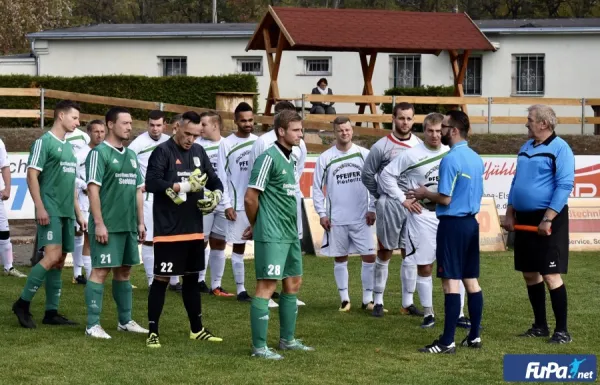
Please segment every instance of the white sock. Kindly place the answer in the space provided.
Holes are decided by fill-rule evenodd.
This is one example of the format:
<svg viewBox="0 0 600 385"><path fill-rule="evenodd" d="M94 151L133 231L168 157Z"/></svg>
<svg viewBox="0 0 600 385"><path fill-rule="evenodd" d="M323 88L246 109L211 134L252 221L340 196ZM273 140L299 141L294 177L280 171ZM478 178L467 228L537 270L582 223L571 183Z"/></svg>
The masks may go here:
<svg viewBox="0 0 600 385"><path fill-rule="evenodd" d="M244 284L245 280L244 269L243 254L232 253L231 262L232 260L232 266L234 278L236 284L237 294L246 291Z"/></svg>
<svg viewBox="0 0 600 385"><path fill-rule="evenodd" d="M198 282L200 282L205 281L206 277L206 272L208 267L209 261L209 257L210 249L206 248L205 247L204 258L205 262L204 266L205 266L204 270L203 270L199 272L199 277Z"/></svg>
<svg viewBox="0 0 600 385"><path fill-rule="evenodd" d="M83 265L82 254L84 243L84 235L77 236L77 234L74 238L74 250L72 254L73 264L73 274L74 278L78 277L78 276L82 275L82 269Z"/></svg>
<svg viewBox="0 0 600 385"><path fill-rule="evenodd" d="M464 285L462 281L460 281L459 284L460 297L461 305L460 313L459 318L464 317L464 312L465 294L465 289Z"/></svg>
<svg viewBox="0 0 600 385"><path fill-rule="evenodd" d="M211 248L210 252L209 261L211 273L211 289L215 290L214 289L218 287L221 287L221 283L224 272L226 259L225 258L225 250L212 250Z"/></svg>
<svg viewBox="0 0 600 385"><path fill-rule="evenodd" d="M86 273L86 278L89 278L91 274L92 268L91 260L91 256L88 255L88 256L83 255L82 258L84 269Z"/></svg>
<svg viewBox="0 0 600 385"><path fill-rule="evenodd" d="M179 283L179 276L172 276L171 278L170 276L169 284L171 285L175 285Z"/></svg>
<svg viewBox="0 0 600 385"><path fill-rule="evenodd" d="M142 259L148 282L148 285L151 285L153 280L154 261L154 257L153 246L142 245Z"/></svg>
<svg viewBox="0 0 600 385"><path fill-rule="evenodd" d="M433 282L431 276L427 277L418 276L417 278L416 285L420 300L421 304L424 308L424 316L433 315L433 302L432 298Z"/></svg>
<svg viewBox="0 0 600 385"><path fill-rule="evenodd" d="M387 281L388 275L388 270L389 260L385 261L380 260L378 256L375 265L375 273L374 296L374 305L383 304L383 296Z"/></svg>
<svg viewBox="0 0 600 385"><path fill-rule="evenodd" d="M10 238L6 240L0 240L0 254L2 258L2 261L5 271L9 271L13 266L13 251L12 244Z"/></svg>
<svg viewBox="0 0 600 385"><path fill-rule="evenodd" d="M363 295L362 304L368 304L373 301L373 294L375 275L375 263L362 262L361 278L362 282L363 291Z"/></svg>
<svg viewBox="0 0 600 385"><path fill-rule="evenodd" d="M416 288L417 278L417 266L408 262L406 258L402 261L401 270L401 276L402 298L402 305L405 309L414 303L414 292Z"/></svg>
<svg viewBox="0 0 600 385"><path fill-rule="evenodd" d="M348 262L334 262L334 275L341 301L341 302L348 301L349 303L348 287L348 283L349 279L347 266Z"/></svg>

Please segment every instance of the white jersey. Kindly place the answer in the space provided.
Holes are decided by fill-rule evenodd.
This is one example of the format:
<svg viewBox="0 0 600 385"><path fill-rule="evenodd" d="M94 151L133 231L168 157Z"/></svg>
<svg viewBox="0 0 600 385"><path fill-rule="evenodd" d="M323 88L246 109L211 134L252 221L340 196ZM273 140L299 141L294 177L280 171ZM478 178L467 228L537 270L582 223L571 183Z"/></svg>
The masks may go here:
<svg viewBox="0 0 600 385"><path fill-rule="evenodd" d="M218 173L218 152L219 146L223 139L221 136L218 141L211 141L198 137L195 142L196 143L202 146L207 154L215 173ZM215 210L220 212L224 211L223 199L221 201ZM226 184L222 181L223 185Z"/></svg>
<svg viewBox="0 0 600 385"><path fill-rule="evenodd" d="M406 151L405 151L388 164L380 175L379 179L379 183L382 190L386 195L401 202L405 200L405 191L423 185L431 191L437 192L437 188L439 179L439 166L442 158L446 155L449 150L448 146L443 145L437 150L431 150L422 143Z"/></svg>
<svg viewBox="0 0 600 385"><path fill-rule="evenodd" d="M296 193L299 198L303 198L300 187L300 180L304 170L307 153L306 143L301 139L299 146L293 146L291 155L294 162L294 166L296 182ZM252 170L255 160L265 151L272 146L277 140L277 136L275 130L273 129L258 137L252 147L249 162L249 169Z"/></svg>
<svg viewBox="0 0 600 385"><path fill-rule="evenodd" d="M370 197L368 191L362 182L361 173L369 150L354 144L347 152L343 152L334 147L330 148L320 155L316 163L313 178L313 202L319 217L328 216L332 225L350 225L364 222L367 211L375 212L375 200Z"/></svg>
<svg viewBox="0 0 600 385"><path fill-rule="evenodd" d="M8 159L8 154L4 143L0 138L0 169L1 169L5 167L10 167L10 163ZM5 186L4 181L2 177L0 177L0 190L4 190Z"/></svg>
<svg viewBox="0 0 600 385"><path fill-rule="evenodd" d="M223 203L225 209L232 208L237 211L244 211L244 197L249 181L251 170L249 167L249 159L252 146L258 137L252 133L246 138L241 138L232 133L226 138L222 140L219 146L217 166L218 170L218 176L224 187L222 204Z"/></svg>
<svg viewBox="0 0 600 385"><path fill-rule="evenodd" d="M85 166L87 157L91 150L88 144L75 153L77 163L76 172L76 189L78 194L77 197L80 208L80 210L85 211L89 211L89 200L88 196L82 192L87 189L87 180Z"/></svg>
<svg viewBox="0 0 600 385"><path fill-rule="evenodd" d="M171 138L167 135L162 133L158 140L153 139L148 133L149 132L144 132L134 139L130 144L128 148L132 150L136 153L140 172L143 178L145 179L145 177L149 159L153 151L157 146Z"/></svg>
<svg viewBox="0 0 600 385"><path fill-rule="evenodd" d="M78 128L76 128L73 132L69 132L65 134L65 140L71 144L74 150L75 154L83 148L87 147L89 144L91 139L87 133Z"/></svg>

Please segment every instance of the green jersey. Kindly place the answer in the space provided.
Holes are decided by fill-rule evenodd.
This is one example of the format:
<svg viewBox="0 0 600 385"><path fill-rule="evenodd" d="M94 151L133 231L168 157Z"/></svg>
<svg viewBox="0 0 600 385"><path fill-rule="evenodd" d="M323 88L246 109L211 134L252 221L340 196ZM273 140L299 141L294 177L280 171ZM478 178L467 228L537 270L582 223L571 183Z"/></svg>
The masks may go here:
<svg viewBox="0 0 600 385"><path fill-rule="evenodd" d="M290 243L298 241L296 189L296 181L294 171L294 161L283 153L277 143L259 156L254 163L248 187L263 191L259 196L259 207L253 233L254 241Z"/></svg>
<svg viewBox="0 0 600 385"><path fill-rule="evenodd" d="M135 152L125 147L119 150L107 143L103 142L91 150L86 160L86 174L88 179L87 184L93 183L100 186L100 200L102 217L108 232L137 232L137 203L136 199L137 189L143 185L144 181L139 169ZM90 220L90 226L95 226L92 214Z"/></svg>
<svg viewBox="0 0 600 385"><path fill-rule="evenodd" d="M76 171L77 162L73 149L70 143L65 140L58 139L55 135L50 132L46 132L32 144L28 162L28 168L32 168L40 171L38 178L41 198L45 209L49 216L63 217L75 219L74 202Z"/></svg>

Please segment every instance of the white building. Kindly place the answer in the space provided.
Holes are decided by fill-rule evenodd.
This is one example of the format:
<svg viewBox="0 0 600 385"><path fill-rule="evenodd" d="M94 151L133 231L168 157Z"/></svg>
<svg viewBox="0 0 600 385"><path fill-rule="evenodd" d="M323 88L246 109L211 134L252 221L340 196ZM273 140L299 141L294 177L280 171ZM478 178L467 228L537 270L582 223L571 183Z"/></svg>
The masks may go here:
<svg viewBox="0 0 600 385"><path fill-rule="evenodd" d="M29 34L33 54L0 57L0 74L18 74L64 76L104 75L111 74L162 76L184 75L199 76L239 73L254 74L258 79L260 108L264 106L270 81L264 51L244 51L257 24L141 24L137 25L98 25L45 31ZM497 52L471 53L464 87L466 95L493 97L516 96L554 98L600 98L598 64L600 60L600 19L583 19L531 20L492 20L475 22L497 48ZM284 52L279 75L279 88L281 97L298 97L303 93L309 93L319 78L326 77L335 94L362 94L363 80L358 54L339 52ZM376 95L393 86L453 85L453 77L447 53L436 55L378 54L373 80L373 88ZM525 116L526 105L492 105L492 116ZM559 116L582 116L582 106L555 107ZM491 125L492 132L524 132L522 125ZM487 115L488 105L470 105L470 115ZM581 125L560 126L560 133L581 133ZM336 104L338 113L356 113L357 106ZM488 125L477 125L476 131L488 132ZM585 107L585 116L593 116L592 107ZM593 133L593 125L586 124L585 133Z"/></svg>

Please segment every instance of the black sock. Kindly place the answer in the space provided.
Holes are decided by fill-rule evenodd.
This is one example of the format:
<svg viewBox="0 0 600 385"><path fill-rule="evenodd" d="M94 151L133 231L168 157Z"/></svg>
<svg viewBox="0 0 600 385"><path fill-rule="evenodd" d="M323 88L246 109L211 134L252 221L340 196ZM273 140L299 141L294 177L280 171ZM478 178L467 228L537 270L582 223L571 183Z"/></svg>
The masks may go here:
<svg viewBox="0 0 600 385"><path fill-rule="evenodd" d="M564 284L559 287L552 290L550 290L550 294L552 306L554 313L556 321L556 327L555 331L562 332L567 332L567 309L568 305L567 298L567 292Z"/></svg>
<svg viewBox="0 0 600 385"><path fill-rule="evenodd" d="M168 281L162 281L155 279L154 280L151 285L148 297L148 311L149 329L149 333L156 333L158 336L159 325L159 321L163 308L165 300L166 290L168 285Z"/></svg>
<svg viewBox="0 0 600 385"><path fill-rule="evenodd" d="M537 327L544 328L548 328L546 316L546 289L543 281L539 283L532 285L527 286L528 293L531 305L533 310L534 316L534 323Z"/></svg>
<svg viewBox="0 0 600 385"><path fill-rule="evenodd" d="M182 291L182 296L185 308L187 312L190 324L190 328L193 333L196 333L202 330L201 297L198 279L199 277L198 273L193 274L188 274L183 276Z"/></svg>
<svg viewBox="0 0 600 385"><path fill-rule="evenodd" d="M57 310L52 309L54 310L46 310L45 313L45 318L51 318L57 315L58 314Z"/></svg>

